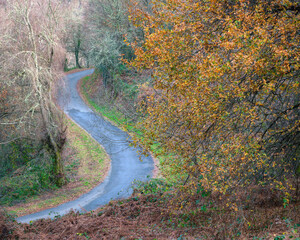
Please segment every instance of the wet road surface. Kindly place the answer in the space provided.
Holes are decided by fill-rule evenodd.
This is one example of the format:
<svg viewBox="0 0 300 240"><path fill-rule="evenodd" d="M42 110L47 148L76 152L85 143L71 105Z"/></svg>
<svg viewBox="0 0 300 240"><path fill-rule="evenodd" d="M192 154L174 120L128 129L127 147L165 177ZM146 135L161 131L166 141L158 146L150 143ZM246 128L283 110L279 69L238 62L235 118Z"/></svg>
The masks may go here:
<svg viewBox="0 0 300 240"><path fill-rule="evenodd" d="M65 203L53 208L45 210L32 214L17 218L17 222L28 222L43 218L54 218L57 216L61 216L67 213L71 210L82 212L94 210L100 206L106 204L111 200L129 197L132 193L132 183L136 180L146 181L150 177L152 177L152 173L154 166L153 161L151 157L142 157L142 161L139 160L138 149L129 146L130 139L128 134L106 121L100 116L94 113L83 101L79 95L76 88L77 82L83 77L92 73L93 69L84 71L68 75L65 80L65 87L59 90L58 99L59 104L66 114L74 121L84 129L105 148L111 159L111 168L107 176L104 181L89 192L83 195L76 200Z"/></svg>

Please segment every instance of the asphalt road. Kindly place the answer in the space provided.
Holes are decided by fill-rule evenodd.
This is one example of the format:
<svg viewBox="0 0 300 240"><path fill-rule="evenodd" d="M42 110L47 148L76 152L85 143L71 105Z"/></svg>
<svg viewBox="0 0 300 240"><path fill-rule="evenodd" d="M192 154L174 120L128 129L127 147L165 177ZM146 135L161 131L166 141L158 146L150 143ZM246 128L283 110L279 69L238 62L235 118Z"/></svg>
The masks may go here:
<svg viewBox="0 0 300 240"><path fill-rule="evenodd" d="M111 159L111 168L108 175L103 182L87 193L75 200L60 205L56 207L45 210L32 214L17 218L18 222L26 223L43 218L53 218L64 215L72 210L82 212L94 210L100 206L106 204L111 200L129 197L132 193L132 183L136 180L146 181L152 174L154 166L153 161L151 157L142 157L142 161L139 160L138 149L129 146L130 138L128 134L106 121L100 116L94 113L83 101L79 95L76 88L77 82L83 77L92 73L93 69L84 71L68 75L65 80L65 87L60 89L58 99L59 104L66 114L84 129L105 148Z"/></svg>

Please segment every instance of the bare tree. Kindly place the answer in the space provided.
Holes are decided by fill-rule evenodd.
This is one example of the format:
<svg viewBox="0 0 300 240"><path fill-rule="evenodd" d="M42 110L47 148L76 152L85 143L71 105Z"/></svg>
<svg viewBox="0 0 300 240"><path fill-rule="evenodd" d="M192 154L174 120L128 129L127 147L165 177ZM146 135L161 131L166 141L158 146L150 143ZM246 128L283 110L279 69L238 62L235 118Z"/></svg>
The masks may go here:
<svg viewBox="0 0 300 240"><path fill-rule="evenodd" d="M4 88L8 88L12 90L6 101L15 103L11 113L0 119L1 132L5 131L7 126L15 130L7 137L6 142L25 137L38 140L43 142L47 149L54 157L54 180L59 187L65 183L65 178L62 161L61 152L64 142L64 128L58 111L53 103L52 96L55 81L59 79L60 75L58 74L63 65L64 51L61 45L60 40L63 29L61 17L62 15L60 2L53 0L7 0L6 8L0 16L1 41L0 46L0 85Z"/></svg>
<svg viewBox="0 0 300 240"><path fill-rule="evenodd" d="M91 62L102 74L104 85L114 91L113 77L115 72L119 70L122 64L120 60L122 55L126 58L133 58L133 50L124 43L124 35L131 36L135 33L135 28L129 23L128 16L128 12L125 0L90 0L86 9L85 16L85 24L87 25L89 53Z"/></svg>
<svg viewBox="0 0 300 240"><path fill-rule="evenodd" d="M84 20L83 17L83 11L85 7L85 1L83 2L75 0L68 7L68 15L66 19L66 24L68 27L66 31L65 43L67 51L72 54L74 54L75 60L75 67L77 68L81 68L82 66L82 58L85 58L86 63L87 67L89 64L89 60L88 55L86 51L86 40L85 29L83 25Z"/></svg>

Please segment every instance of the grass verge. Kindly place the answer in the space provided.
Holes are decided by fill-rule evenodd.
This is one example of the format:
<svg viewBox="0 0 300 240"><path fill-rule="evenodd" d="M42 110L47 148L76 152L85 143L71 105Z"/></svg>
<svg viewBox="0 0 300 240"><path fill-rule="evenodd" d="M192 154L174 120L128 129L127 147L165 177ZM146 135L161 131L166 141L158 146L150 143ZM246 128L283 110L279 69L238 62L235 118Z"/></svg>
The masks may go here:
<svg viewBox="0 0 300 240"><path fill-rule="evenodd" d="M100 105L93 100L90 96L90 90L91 86L87 86L91 84L90 80L91 76L88 76L83 78L78 82L78 90L81 96L86 103L87 104L96 112L100 114L113 124L119 127L123 128L124 125L128 125L129 120L121 113L116 109L111 107L108 105ZM138 130L131 127L133 131L134 130L136 131Z"/></svg>
<svg viewBox="0 0 300 240"><path fill-rule="evenodd" d="M138 136L139 139L142 139L141 131L132 124L131 123L131 119L129 119L121 112L115 107L113 107L107 104L100 104L95 101L91 96L93 94L92 91L95 91L95 82L91 81L91 76L86 76L79 81L77 87L78 91L84 102L92 108L94 112L98 113L111 123L116 126L117 126L127 132L131 135ZM159 168L160 164L164 159L164 156L160 156L159 158L155 158L151 152L155 167L153 173L153 178L159 178L163 176ZM159 151L159 147L157 144L152 146L152 152L154 153Z"/></svg>

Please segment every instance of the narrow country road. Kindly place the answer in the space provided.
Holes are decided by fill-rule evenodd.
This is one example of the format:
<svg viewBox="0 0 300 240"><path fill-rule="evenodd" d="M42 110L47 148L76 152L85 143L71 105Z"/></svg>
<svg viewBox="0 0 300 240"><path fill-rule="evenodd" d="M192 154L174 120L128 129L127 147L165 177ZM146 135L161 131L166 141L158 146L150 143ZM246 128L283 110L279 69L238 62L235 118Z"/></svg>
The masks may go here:
<svg viewBox="0 0 300 240"><path fill-rule="evenodd" d="M146 181L149 176L151 177L154 166L153 161L150 157L143 157L140 162L137 149L129 146L129 135L106 121L100 116L94 113L83 101L78 94L76 86L79 80L83 77L92 73L93 69L84 71L68 75L65 79L65 88L60 90L58 98L59 105L63 108L65 113L85 130L104 147L111 159L111 168L108 175L103 182L87 193L75 200L63 204L56 207L32 214L17 218L18 222L28 223L35 220L43 218L53 218L59 215L63 215L67 213L72 209L81 212L94 210L100 206L108 203L111 199L115 199L129 197L132 192L131 186L134 180Z"/></svg>

